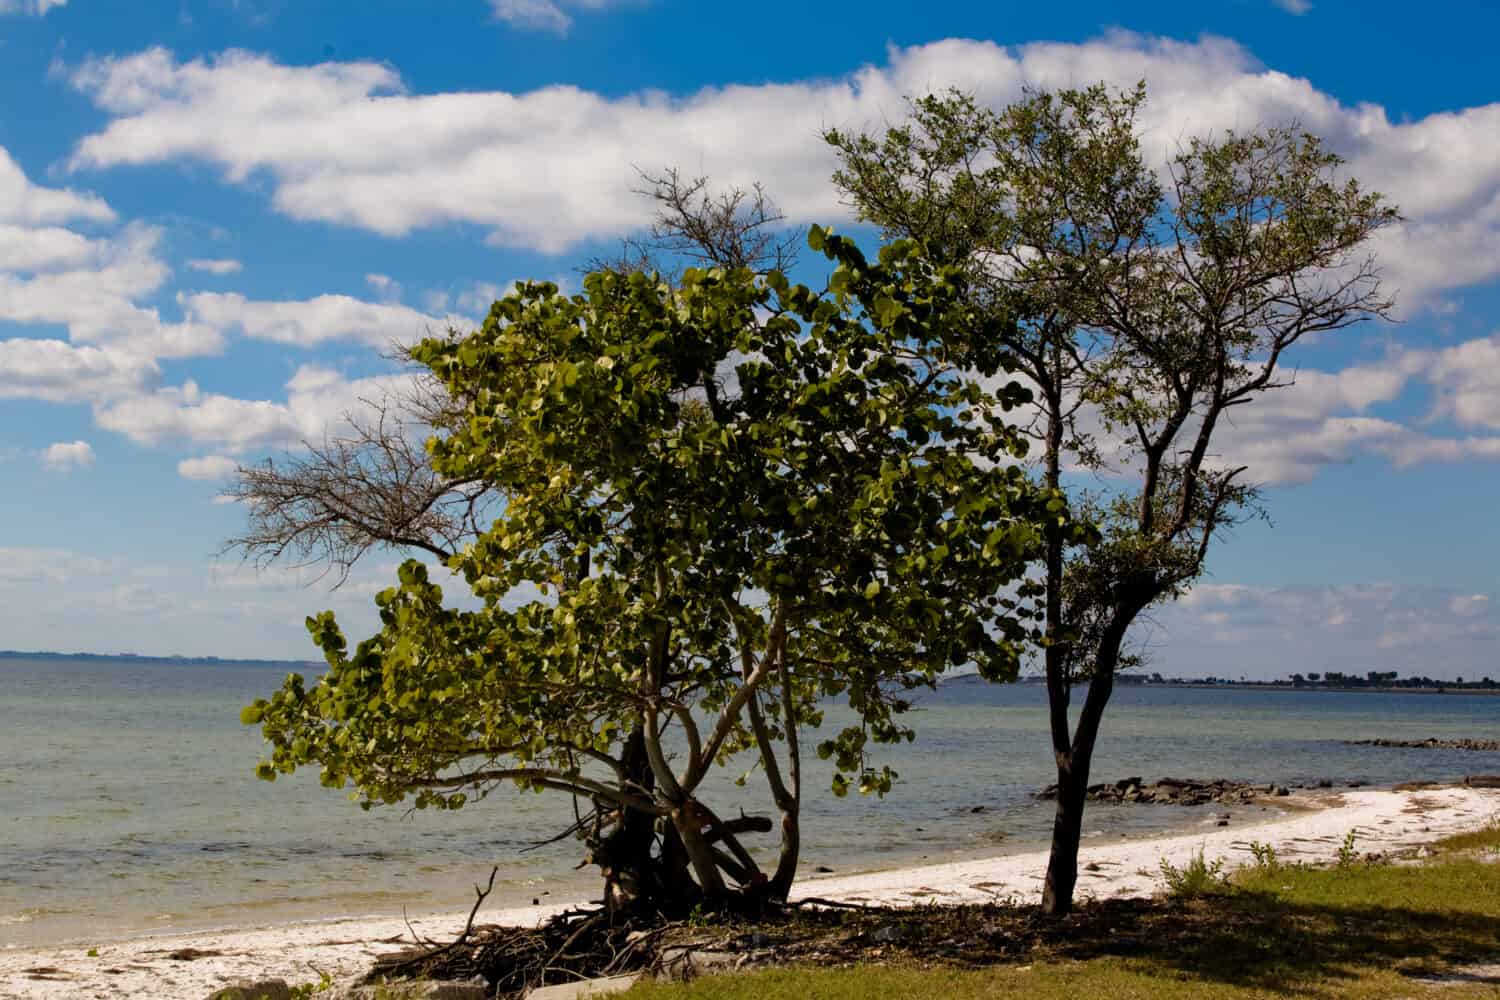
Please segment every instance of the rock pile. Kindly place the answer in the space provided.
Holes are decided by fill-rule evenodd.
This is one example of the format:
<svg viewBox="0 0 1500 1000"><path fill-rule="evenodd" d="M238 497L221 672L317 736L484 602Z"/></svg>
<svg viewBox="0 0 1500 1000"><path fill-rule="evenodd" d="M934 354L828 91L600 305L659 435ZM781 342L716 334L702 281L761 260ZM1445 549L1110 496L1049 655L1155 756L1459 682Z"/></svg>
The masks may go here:
<svg viewBox="0 0 1500 1000"><path fill-rule="evenodd" d="M1500 752L1500 740L1472 739L1446 739L1430 738L1423 740L1403 740L1379 739L1348 741L1350 745L1369 746L1388 748L1448 749L1457 750Z"/></svg>
<svg viewBox="0 0 1500 1000"><path fill-rule="evenodd" d="M1192 806L1211 804L1247 804L1261 797L1290 795L1288 787L1271 784L1253 784L1222 779L1210 780L1196 780L1165 777L1152 784L1144 784L1140 777L1130 777L1111 784L1098 784L1088 787L1087 796L1088 801L1110 803L1138 803ZM1056 784L1048 786L1038 793L1038 799L1056 800L1058 790Z"/></svg>

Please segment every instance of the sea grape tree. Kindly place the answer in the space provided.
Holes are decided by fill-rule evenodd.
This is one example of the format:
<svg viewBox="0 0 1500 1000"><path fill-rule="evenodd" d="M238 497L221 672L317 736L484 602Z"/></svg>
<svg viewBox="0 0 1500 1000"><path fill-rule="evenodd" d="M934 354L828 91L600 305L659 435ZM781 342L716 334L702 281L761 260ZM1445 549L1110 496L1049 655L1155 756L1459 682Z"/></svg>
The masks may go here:
<svg viewBox="0 0 1500 1000"><path fill-rule="evenodd" d="M421 561L405 562L396 585L378 595L381 629L352 649L331 612L307 622L330 666L313 684L298 676L244 712L271 744L263 778L317 765L325 783L373 803L461 808L505 785L570 794L589 804L579 828L618 908L785 898L797 868L805 730L819 725L825 698L845 699L857 720L816 747L836 764L833 791L884 792L894 776L866 756L872 745L904 738L905 691L958 664L975 663L988 677L1014 676L1030 619L1020 597L997 594L997 585L1019 581L1039 547L1045 504L1015 461L1025 446L1004 415L1026 392L1002 376L1010 358L991 318L973 309L963 270L932 259L915 240L891 243L871 262L848 240L814 228L808 242L834 266L823 293L745 268L689 270L671 285L646 272L595 271L571 297L546 284L528 284L496 303L479 331L422 342L411 352L459 408L426 445L437 476L482 487L497 505L495 520L445 562L464 578L478 606L452 607ZM705 789L712 768L742 754L762 771L780 824L775 864L763 869L742 838L774 826L766 817L724 817Z"/></svg>

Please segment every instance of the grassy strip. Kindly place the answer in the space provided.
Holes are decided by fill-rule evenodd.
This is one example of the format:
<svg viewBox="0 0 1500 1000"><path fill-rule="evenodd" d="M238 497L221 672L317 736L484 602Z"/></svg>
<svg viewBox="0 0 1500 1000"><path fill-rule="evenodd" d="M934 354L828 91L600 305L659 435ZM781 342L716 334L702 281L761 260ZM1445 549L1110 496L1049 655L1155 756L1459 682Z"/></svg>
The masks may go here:
<svg viewBox="0 0 1500 1000"><path fill-rule="evenodd" d="M1500 865L1455 852L1500 849L1500 823L1449 842L1438 860L1423 866L1359 863L1335 869L1270 866L1242 870L1222 895L1118 911L1119 920L1075 919L1074 932L1037 946L1017 961L974 968L933 965L907 954L831 968L799 967L703 979L686 985L641 985L627 995L634 1000L840 1000L874 997L952 1000L1166 998L1363 998L1435 995L1437 988L1421 979L1474 963L1500 963ZM1442 998L1497 997L1500 986L1493 982L1460 982L1440 987ZM1084 908L1111 912L1111 903Z"/></svg>
<svg viewBox="0 0 1500 1000"><path fill-rule="evenodd" d="M1438 852L1460 852L1486 854L1500 853L1500 816L1491 818L1485 826L1476 830L1447 837L1436 842L1433 846Z"/></svg>

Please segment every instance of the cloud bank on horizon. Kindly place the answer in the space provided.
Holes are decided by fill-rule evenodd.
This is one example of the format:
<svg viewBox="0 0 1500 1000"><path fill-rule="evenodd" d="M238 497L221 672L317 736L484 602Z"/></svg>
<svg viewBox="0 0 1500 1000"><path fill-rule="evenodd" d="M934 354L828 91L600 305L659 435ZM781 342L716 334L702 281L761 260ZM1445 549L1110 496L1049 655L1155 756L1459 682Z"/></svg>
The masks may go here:
<svg viewBox="0 0 1500 1000"><path fill-rule="evenodd" d="M608 93L563 83L522 90L417 90L390 61L301 62L242 48L182 57L164 45L59 64L52 75L95 109L94 125L73 137L55 169L28 171L0 145L0 401L44 405L96 440L54 441L41 462L54 472L101 472L106 438L130 454L161 454L184 483L223 481L236 464L318 437L363 402L399 388L407 377L378 361L378 352L480 316L501 286L488 281L440 289L370 270L359 287L283 296L256 290L254 252L180 256L161 212L124 212L90 189L123 176L209 175L227 197L291 226L324 226L386 247L456 229L499 254L528 254L553 272L648 222L649 204L631 195L637 168L678 165L725 185L763 183L792 222L853 222L828 179L834 160L818 138L824 128L878 128L903 116L907 96L955 86L999 106L1028 88L1148 81L1145 145L1165 159L1187 136L1296 120L1347 158L1349 172L1398 203L1405 218L1375 248L1408 325L1437 332L1418 337L1372 330L1361 355L1320 352L1293 385L1241 414L1222 442L1226 461L1244 462L1266 484L1306 483L1348 464L1375 461L1391 472L1433 465L1488 467L1500 460L1500 332L1455 339L1447 325L1469 294L1500 282L1500 101L1411 118L1332 97L1309 80L1262 65L1244 45L1214 36L1191 42L1117 31L1084 43L1040 41L1012 47L963 37L888 49L883 58L844 75L744 84L721 82L678 93ZM1428 590L1377 602L1340 592L1351 607L1421 611L1471 642L1500 638L1500 615L1487 595ZM609 7L608 0L491 0L491 15L510 25L566 34L576 17ZM247 394L225 373L226 359L258 343L284 360L277 393ZM1238 615L1245 606L1280 606L1277 587L1231 599L1204 584L1180 614ZM100 596L98 608L156 607L139 597L155 578ZM44 14L60 0L11 0L0 12ZM1290 14L1307 14L1307 3L1276 3ZM1475 613L1451 611L1461 597Z"/></svg>

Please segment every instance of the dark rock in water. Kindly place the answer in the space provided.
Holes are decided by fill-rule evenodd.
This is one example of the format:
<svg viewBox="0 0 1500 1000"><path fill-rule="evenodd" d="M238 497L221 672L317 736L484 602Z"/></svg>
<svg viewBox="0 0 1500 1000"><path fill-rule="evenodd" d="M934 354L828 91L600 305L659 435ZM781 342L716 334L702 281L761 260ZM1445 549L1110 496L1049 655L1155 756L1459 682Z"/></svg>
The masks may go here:
<svg viewBox="0 0 1500 1000"><path fill-rule="evenodd" d="M1285 797L1290 795L1290 790L1285 786L1275 786L1274 793L1275 797Z"/></svg>
<svg viewBox="0 0 1500 1000"><path fill-rule="evenodd" d="M1478 788L1500 788L1500 775L1494 774L1468 775L1464 780L1464 784L1469 787Z"/></svg>
<svg viewBox="0 0 1500 1000"><path fill-rule="evenodd" d="M835 870L825 865L818 865L813 869L814 873L824 874L831 873Z"/></svg>
<svg viewBox="0 0 1500 1000"><path fill-rule="evenodd" d="M1353 741L1347 741L1349 745L1410 749L1444 749L1489 752L1500 752L1500 740L1486 739L1446 739L1430 738L1423 740L1405 740L1377 739Z"/></svg>
<svg viewBox="0 0 1500 1000"><path fill-rule="evenodd" d="M1152 784L1143 784L1140 777L1132 777L1112 783L1091 785L1086 792L1087 801L1116 804L1137 803L1190 806L1200 806L1212 803L1223 804L1247 804L1277 787L1218 779L1202 780L1165 777ZM1055 784L1042 789L1036 797L1045 800L1055 800L1059 791ZM1278 794L1290 794L1284 790Z"/></svg>
<svg viewBox="0 0 1500 1000"><path fill-rule="evenodd" d="M1331 779L1321 779L1316 783L1315 787L1319 789L1328 789L1333 787L1333 783Z"/></svg>

